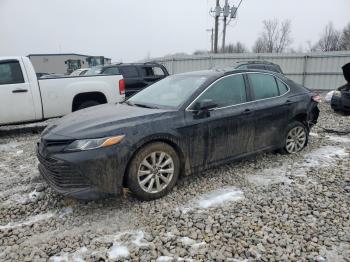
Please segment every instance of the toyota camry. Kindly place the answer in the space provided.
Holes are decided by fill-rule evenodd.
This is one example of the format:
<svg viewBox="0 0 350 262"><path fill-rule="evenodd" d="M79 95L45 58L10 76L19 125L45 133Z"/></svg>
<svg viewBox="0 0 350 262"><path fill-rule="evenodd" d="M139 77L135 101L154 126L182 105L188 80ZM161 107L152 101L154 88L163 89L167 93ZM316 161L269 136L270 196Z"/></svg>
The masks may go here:
<svg viewBox="0 0 350 262"><path fill-rule="evenodd" d="M213 70L187 73L170 76L150 86L124 102L119 104L98 106L78 111L60 119L45 129L38 144L37 152L40 172L47 182L59 193L82 199L91 199L107 194L119 194L125 186L139 199L150 200L159 198L167 194L175 185L180 175L186 175L201 172L206 169L264 151L280 151L289 154L299 153L307 144L310 129L317 122L319 97L304 87L277 73L254 70L241 70L225 71Z"/></svg>

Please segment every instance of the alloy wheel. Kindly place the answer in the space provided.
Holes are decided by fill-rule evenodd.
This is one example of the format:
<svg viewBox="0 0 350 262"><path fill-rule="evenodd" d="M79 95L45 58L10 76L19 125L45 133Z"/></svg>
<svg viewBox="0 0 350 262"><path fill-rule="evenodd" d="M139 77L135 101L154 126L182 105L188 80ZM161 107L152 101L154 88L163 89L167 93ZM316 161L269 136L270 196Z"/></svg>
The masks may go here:
<svg viewBox="0 0 350 262"><path fill-rule="evenodd" d="M302 150L304 147L306 143L307 136L306 132L304 128L300 126L299 126L292 128L288 133L286 143L286 147L284 148L288 151L287 152L291 154L296 153Z"/></svg>
<svg viewBox="0 0 350 262"><path fill-rule="evenodd" d="M165 189L169 184L172 180L174 173L174 162L171 156L165 152L157 151L158 152L153 152L145 157L141 162L138 169L138 182L140 186L145 192L150 193L158 193Z"/></svg>

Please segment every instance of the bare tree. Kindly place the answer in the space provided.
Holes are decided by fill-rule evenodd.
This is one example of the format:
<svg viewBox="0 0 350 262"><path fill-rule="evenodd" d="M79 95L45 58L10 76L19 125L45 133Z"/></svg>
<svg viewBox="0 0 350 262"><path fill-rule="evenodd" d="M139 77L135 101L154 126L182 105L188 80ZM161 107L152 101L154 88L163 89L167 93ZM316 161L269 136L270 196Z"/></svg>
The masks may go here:
<svg viewBox="0 0 350 262"><path fill-rule="evenodd" d="M232 44L227 45L224 49L221 50L222 53L243 53L248 52L248 50L244 44L240 42L236 42L238 43Z"/></svg>
<svg viewBox="0 0 350 262"><path fill-rule="evenodd" d="M290 20L286 20L281 23L278 33L277 41L277 45L275 47L275 52L278 53L282 53L292 42L292 40L290 36L291 32L291 22Z"/></svg>
<svg viewBox="0 0 350 262"><path fill-rule="evenodd" d="M343 30L340 40L340 49L343 50L350 50L350 23L348 23L348 24Z"/></svg>
<svg viewBox="0 0 350 262"><path fill-rule="evenodd" d="M292 41L291 36L291 24L290 20L285 20L281 23L276 19L271 20L263 20L263 31L260 36L256 41L253 47L253 51L257 53L265 52L270 53L281 53L285 51L290 45Z"/></svg>
<svg viewBox="0 0 350 262"><path fill-rule="evenodd" d="M334 27L333 23L329 22L325 27L323 31L319 40L314 47L315 50L320 51L326 52L331 51L336 51L340 50L340 41L341 33L337 30Z"/></svg>
<svg viewBox="0 0 350 262"><path fill-rule="evenodd" d="M266 47L263 39L261 38L263 37L259 37L255 42L254 47L253 45L252 51L255 53L262 53L267 52L266 49Z"/></svg>

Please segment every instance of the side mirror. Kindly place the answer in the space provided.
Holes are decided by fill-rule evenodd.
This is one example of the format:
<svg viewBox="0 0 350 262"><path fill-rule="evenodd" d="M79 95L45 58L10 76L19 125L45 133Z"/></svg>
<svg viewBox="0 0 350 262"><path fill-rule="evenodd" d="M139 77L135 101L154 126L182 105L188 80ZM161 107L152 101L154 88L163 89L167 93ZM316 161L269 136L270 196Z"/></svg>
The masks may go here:
<svg viewBox="0 0 350 262"><path fill-rule="evenodd" d="M196 103L194 109L195 109L194 114L194 118L197 119L205 118L210 117L210 112L209 110L217 107L218 105L210 99L205 99L201 101Z"/></svg>
<svg viewBox="0 0 350 262"><path fill-rule="evenodd" d="M214 103L212 99L205 99L197 103L195 108L200 111L207 111L211 109L216 108L218 106L215 102Z"/></svg>

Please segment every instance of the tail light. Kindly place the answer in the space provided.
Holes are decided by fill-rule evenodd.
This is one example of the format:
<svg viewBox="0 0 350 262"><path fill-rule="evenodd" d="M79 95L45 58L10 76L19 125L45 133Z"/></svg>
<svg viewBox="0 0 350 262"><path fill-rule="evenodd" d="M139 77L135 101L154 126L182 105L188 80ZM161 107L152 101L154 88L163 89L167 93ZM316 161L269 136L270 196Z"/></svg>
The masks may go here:
<svg viewBox="0 0 350 262"><path fill-rule="evenodd" d="M313 95L315 96L312 96L312 100L315 102L320 103L322 101L321 96L317 95Z"/></svg>
<svg viewBox="0 0 350 262"><path fill-rule="evenodd" d="M122 79L120 80L119 81L119 91L120 95L125 95L125 81L126 80Z"/></svg>

